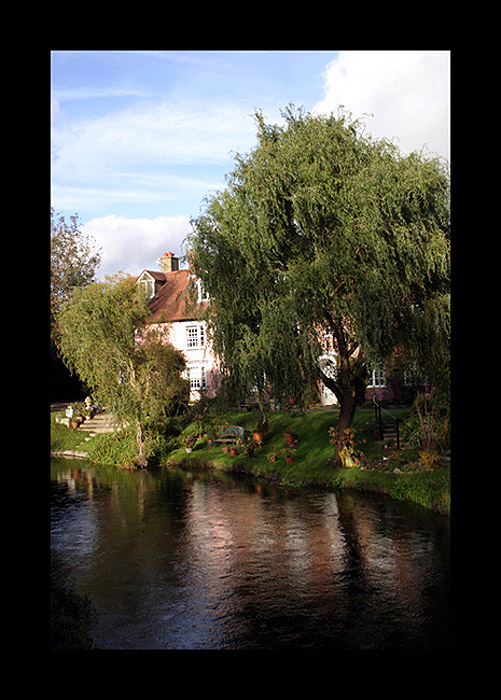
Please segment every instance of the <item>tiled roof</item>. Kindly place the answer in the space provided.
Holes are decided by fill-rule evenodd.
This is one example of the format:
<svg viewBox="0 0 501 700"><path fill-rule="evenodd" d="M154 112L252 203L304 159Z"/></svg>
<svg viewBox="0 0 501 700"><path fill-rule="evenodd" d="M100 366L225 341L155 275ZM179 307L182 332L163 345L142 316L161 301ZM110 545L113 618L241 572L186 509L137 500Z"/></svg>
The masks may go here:
<svg viewBox="0 0 501 700"><path fill-rule="evenodd" d="M147 272L154 280L159 281L165 281L165 273L158 271L146 270L142 270L144 271L140 274L143 274L143 272Z"/></svg>
<svg viewBox="0 0 501 700"><path fill-rule="evenodd" d="M165 279L165 282L153 298L149 301L149 306L152 315L149 319L149 323L158 323L187 320L194 318L194 313L189 308L189 296L190 270L180 270L167 273L149 273L162 276L157 279Z"/></svg>

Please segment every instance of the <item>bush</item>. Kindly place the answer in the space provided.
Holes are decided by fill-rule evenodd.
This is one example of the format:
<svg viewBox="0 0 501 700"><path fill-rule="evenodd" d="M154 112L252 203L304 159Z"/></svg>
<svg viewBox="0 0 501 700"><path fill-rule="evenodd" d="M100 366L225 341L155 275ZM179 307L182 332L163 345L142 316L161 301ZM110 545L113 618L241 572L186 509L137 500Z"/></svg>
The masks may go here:
<svg viewBox="0 0 501 700"><path fill-rule="evenodd" d="M96 435L89 450L89 455L92 461L106 465L112 465L124 467L133 467L138 454L138 447L135 434L135 431L126 430L122 430L112 433L105 433Z"/></svg>

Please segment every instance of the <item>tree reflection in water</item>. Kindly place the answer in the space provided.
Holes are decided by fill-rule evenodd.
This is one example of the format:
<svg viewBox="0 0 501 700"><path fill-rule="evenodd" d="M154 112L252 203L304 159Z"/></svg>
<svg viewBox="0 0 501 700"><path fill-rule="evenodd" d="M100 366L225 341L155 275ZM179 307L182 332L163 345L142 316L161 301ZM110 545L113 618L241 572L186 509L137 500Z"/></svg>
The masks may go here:
<svg viewBox="0 0 501 700"><path fill-rule="evenodd" d="M449 644L449 519L385 497L350 492L318 492L290 490L212 472L198 474L173 470L125 472L73 461L52 460L51 543L69 567L81 593L88 594L99 615L92 633L97 649L265 649L288 648L333 649L446 649Z"/></svg>

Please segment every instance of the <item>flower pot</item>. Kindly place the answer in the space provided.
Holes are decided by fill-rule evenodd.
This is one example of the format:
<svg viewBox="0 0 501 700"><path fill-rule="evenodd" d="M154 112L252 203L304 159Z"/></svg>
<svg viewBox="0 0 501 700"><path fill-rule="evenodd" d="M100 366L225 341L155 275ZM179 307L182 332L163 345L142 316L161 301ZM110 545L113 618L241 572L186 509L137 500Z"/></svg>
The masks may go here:
<svg viewBox="0 0 501 700"><path fill-rule="evenodd" d="M222 445L221 448L223 453L228 453L229 449L230 448L226 445Z"/></svg>
<svg viewBox="0 0 501 700"><path fill-rule="evenodd" d="M252 433L252 436L254 441L257 445L261 445L263 442L264 437L264 433L261 431L257 431Z"/></svg>
<svg viewBox="0 0 501 700"><path fill-rule="evenodd" d="M185 449L187 453L192 453L193 449L192 447L186 447Z"/></svg>
<svg viewBox="0 0 501 700"><path fill-rule="evenodd" d="M289 463L293 463L294 459L293 457L286 457L286 462Z"/></svg>
<svg viewBox="0 0 501 700"><path fill-rule="evenodd" d="M79 425L79 422L76 420L72 420L71 423L72 428L77 429Z"/></svg>
<svg viewBox="0 0 501 700"><path fill-rule="evenodd" d="M230 448L230 455L235 456L237 455L237 449L235 448Z"/></svg>
<svg viewBox="0 0 501 700"><path fill-rule="evenodd" d="M269 459L269 461L273 463L277 461L277 457L275 456L271 456Z"/></svg>
<svg viewBox="0 0 501 700"><path fill-rule="evenodd" d="M284 433L284 435L286 442L287 445L293 445L295 441L293 435L289 433Z"/></svg>

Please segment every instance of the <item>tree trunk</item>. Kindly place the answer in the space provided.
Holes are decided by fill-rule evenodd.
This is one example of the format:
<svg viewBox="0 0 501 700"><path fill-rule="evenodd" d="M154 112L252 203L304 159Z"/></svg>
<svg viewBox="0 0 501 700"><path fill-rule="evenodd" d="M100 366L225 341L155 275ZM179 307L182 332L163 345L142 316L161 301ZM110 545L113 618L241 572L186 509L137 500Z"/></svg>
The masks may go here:
<svg viewBox="0 0 501 700"><path fill-rule="evenodd" d="M131 387L135 392L138 399L136 405L136 440L139 450L139 454L135 460L135 464L140 467L143 468L147 466L148 462L145 455L145 445L142 437L141 416L140 387L136 377L135 370L132 361L129 364L129 379Z"/></svg>
<svg viewBox="0 0 501 700"><path fill-rule="evenodd" d="M359 357L353 357L353 350L349 349L344 333L332 322L333 318L329 317L335 335L338 361L338 371L335 379L326 375L320 369L320 376L325 385L334 393L340 404L340 411L336 427L336 435L342 434L344 430L351 427L357 405L364 395L365 391L367 373L364 365ZM339 454L341 447L340 443L335 445L334 466L340 466L341 462Z"/></svg>
<svg viewBox="0 0 501 700"><path fill-rule="evenodd" d="M139 467L143 468L147 466L148 462L145 455L145 446L144 442L142 438L142 430L140 420L138 417L136 420L136 440L138 445L139 451L138 457L136 458L135 462Z"/></svg>
<svg viewBox="0 0 501 700"><path fill-rule="evenodd" d="M353 421L357 403L356 390L346 392L340 405L340 411L337 423L336 424L336 435L340 435L347 429L351 427ZM341 447L341 443L336 443L335 447L334 466L336 467L341 465L340 453Z"/></svg>

